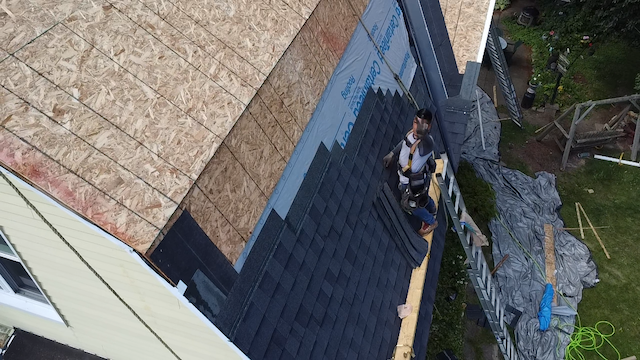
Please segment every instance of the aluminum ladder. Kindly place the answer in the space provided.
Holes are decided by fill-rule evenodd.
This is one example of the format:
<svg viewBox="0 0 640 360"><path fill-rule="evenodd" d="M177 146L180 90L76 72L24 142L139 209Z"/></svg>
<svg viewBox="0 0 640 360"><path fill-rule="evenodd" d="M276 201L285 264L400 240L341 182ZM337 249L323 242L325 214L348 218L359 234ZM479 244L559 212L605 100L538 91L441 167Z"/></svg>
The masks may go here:
<svg viewBox="0 0 640 360"><path fill-rule="evenodd" d="M485 259L481 248L474 245L471 238L471 232L460 223L460 216L467 211L452 168L445 154L441 154L445 164L442 174L436 174L436 178L449 215L453 222L454 228L460 240L469 261L467 271L495 337L505 360L518 360L518 353L506 326L504 317L505 309L501 302L488 265Z"/></svg>
<svg viewBox="0 0 640 360"><path fill-rule="evenodd" d="M498 32L495 27L492 20L489 31L486 48L488 54L502 93L504 98L512 121L522 128L522 122L523 116L517 97L515 89L508 70L508 67L504 53L500 44Z"/></svg>

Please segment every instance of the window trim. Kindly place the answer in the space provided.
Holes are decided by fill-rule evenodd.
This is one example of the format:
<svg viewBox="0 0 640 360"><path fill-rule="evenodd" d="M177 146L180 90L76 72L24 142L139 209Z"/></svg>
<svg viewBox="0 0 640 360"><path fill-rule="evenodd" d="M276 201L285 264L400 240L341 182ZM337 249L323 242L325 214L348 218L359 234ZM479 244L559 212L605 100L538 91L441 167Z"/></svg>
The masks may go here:
<svg viewBox="0 0 640 360"><path fill-rule="evenodd" d="M5 234L0 228L0 236L13 253L13 255L0 252L0 256L9 260L17 262L21 265L33 281L43 298L45 302L36 300L21 294L15 293L6 280L0 275L0 285L3 289L0 289L0 303L54 321L63 324L64 322L50 301L40 285L24 262L22 260Z"/></svg>

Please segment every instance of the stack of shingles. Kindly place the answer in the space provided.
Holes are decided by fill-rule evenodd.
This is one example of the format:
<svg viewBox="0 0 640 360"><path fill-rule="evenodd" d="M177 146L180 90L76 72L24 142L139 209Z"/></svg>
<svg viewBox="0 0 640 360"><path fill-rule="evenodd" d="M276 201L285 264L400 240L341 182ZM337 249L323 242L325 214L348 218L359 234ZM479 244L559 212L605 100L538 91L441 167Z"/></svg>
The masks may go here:
<svg viewBox="0 0 640 360"><path fill-rule="evenodd" d="M227 305L221 313L218 326L252 359L390 358L401 323L395 308L405 300L412 269L396 245L393 234L385 227L382 216L373 205L377 191L394 171L384 171L380 159L402 138L405 129L409 128L412 116L406 99L397 96L369 93L345 150L334 144L331 154L322 144L286 220L278 219L274 212L255 244L264 248L263 259L252 252L228 301L243 305Z"/></svg>

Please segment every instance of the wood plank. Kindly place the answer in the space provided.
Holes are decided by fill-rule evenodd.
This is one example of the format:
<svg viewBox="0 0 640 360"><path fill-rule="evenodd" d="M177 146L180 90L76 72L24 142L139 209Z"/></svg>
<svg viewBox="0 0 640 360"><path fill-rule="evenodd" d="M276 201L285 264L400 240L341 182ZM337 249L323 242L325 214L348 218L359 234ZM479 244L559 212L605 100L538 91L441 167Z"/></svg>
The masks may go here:
<svg viewBox="0 0 640 360"><path fill-rule="evenodd" d="M577 217L579 225L580 235L581 233L581 239L583 240L585 239L584 232L583 228L582 221L579 209L579 203L577 202L575 203L576 209Z"/></svg>
<svg viewBox="0 0 640 360"><path fill-rule="evenodd" d="M433 237L433 231L423 237L429 245L427 253L420 267L416 268L412 271L409 287L405 304L409 304L413 307L411 314L402 319L401 325L396 347L394 351L394 358L399 359L408 359L414 356L413 348L419 313L420 306L425 284L426 275L430 257L431 248ZM436 204L436 208L439 204L440 190L433 174L429 194ZM436 173L442 173L443 165L443 160L439 159L435 161L437 166Z"/></svg>
<svg viewBox="0 0 640 360"><path fill-rule="evenodd" d="M592 224L585 211L580 203L578 203L578 205L589 225L603 250L605 254L608 259L612 259L611 258L603 242Z"/></svg>
<svg viewBox="0 0 640 360"><path fill-rule="evenodd" d="M556 264L555 243L553 230L553 226L550 224L544 224L545 240L545 267L546 279L547 283L552 284L554 291L553 303L557 305L557 282L555 273L556 271Z"/></svg>

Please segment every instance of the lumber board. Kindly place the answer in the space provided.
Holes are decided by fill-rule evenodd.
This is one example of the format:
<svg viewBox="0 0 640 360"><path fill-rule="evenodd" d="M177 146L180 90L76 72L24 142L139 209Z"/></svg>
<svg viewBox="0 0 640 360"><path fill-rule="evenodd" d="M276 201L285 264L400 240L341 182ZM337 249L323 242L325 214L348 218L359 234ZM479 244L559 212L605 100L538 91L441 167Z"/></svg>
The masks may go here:
<svg viewBox="0 0 640 360"><path fill-rule="evenodd" d="M1 87L0 94L3 99L0 112L7 117L2 122L2 127L40 151L69 171L75 174L104 193L109 195L156 227L161 227L167 221L167 215L173 212L177 204L150 186L94 148L14 95Z"/></svg>
<svg viewBox="0 0 640 360"><path fill-rule="evenodd" d="M300 127L305 128L317 104L328 81L321 69L320 65L308 48L301 37L297 37L291 44L280 60L276 65L268 78L270 84L289 110Z"/></svg>
<svg viewBox="0 0 640 360"><path fill-rule="evenodd" d="M433 239L433 231L423 237L428 242L429 246L427 253L420 267L416 268L412 271L410 282L405 304L409 304L413 307L411 314L402 319L396 347L394 351L395 359L411 358L413 354L413 346L415 338L419 313L420 305L422 299L432 243ZM432 177L432 183L429 190L429 195L433 198L438 208L440 196L440 190L435 179L435 173ZM442 160L439 159L435 161L437 166L436 173L442 173L444 164Z"/></svg>
<svg viewBox="0 0 640 360"><path fill-rule="evenodd" d="M583 240L585 239L581 216L579 209L580 206L578 202L575 203L577 216L581 238Z"/></svg>
<svg viewBox="0 0 640 360"><path fill-rule="evenodd" d="M320 41L330 53L334 57L336 65L344 52L353 33L358 22L357 17L363 14L353 14L352 6L345 0L323 0L318 5L313 15L317 20L321 31L317 32L316 35Z"/></svg>
<svg viewBox="0 0 640 360"><path fill-rule="evenodd" d="M319 30L319 25L315 16L311 16L301 29L298 35L308 48L313 57L318 63L325 77L325 82L326 84L331 76L336 65L332 61L329 54L316 36L316 34Z"/></svg>
<svg viewBox="0 0 640 360"><path fill-rule="evenodd" d="M303 130L298 124L289 110L282 100L275 91L271 84L267 80L258 92L258 96L251 102L264 103L269 113L273 115L276 120L285 133L294 144L296 145L302 134ZM249 104L249 108L251 109L253 104Z"/></svg>
<svg viewBox="0 0 640 360"><path fill-rule="evenodd" d="M85 142L92 147L115 161L121 166L132 172L137 177L177 203L181 201L193 182L190 178L180 172L173 166L146 147L108 121L98 115L15 58L11 58L0 65L0 84L17 96L27 102L58 125Z"/></svg>
<svg viewBox="0 0 640 360"><path fill-rule="evenodd" d="M557 286L557 282L555 273L556 269L556 263L555 244L553 228L552 224L544 224L545 242L545 266L546 282L552 284L554 291L553 303L557 304L558 293Z"/></svg>

